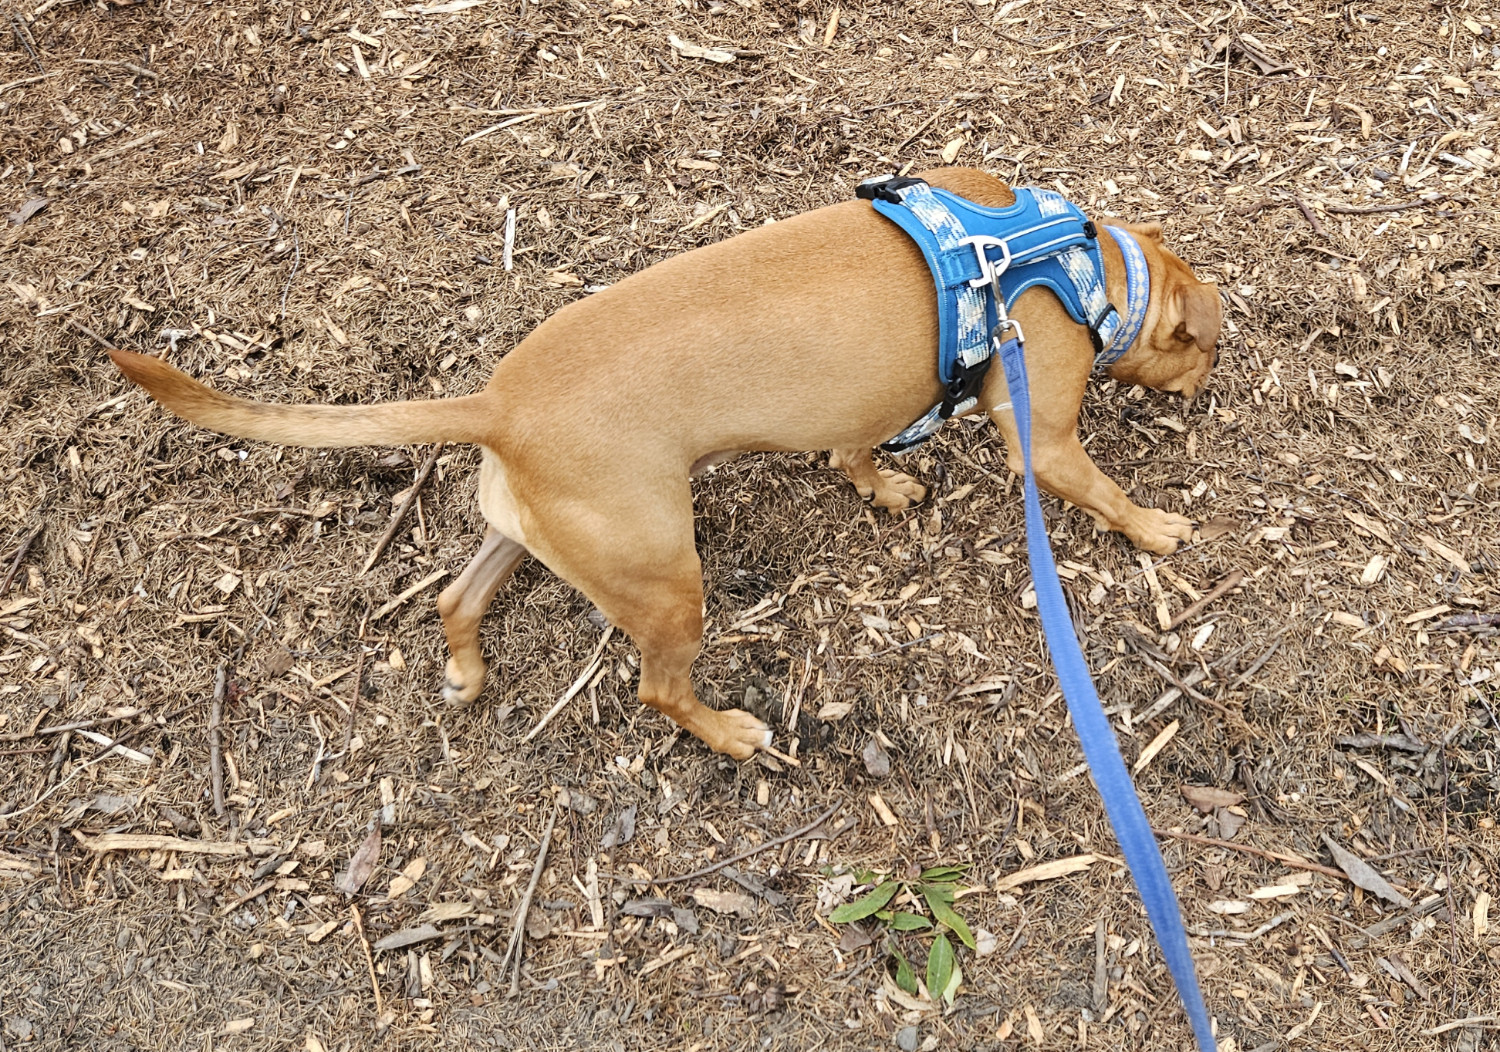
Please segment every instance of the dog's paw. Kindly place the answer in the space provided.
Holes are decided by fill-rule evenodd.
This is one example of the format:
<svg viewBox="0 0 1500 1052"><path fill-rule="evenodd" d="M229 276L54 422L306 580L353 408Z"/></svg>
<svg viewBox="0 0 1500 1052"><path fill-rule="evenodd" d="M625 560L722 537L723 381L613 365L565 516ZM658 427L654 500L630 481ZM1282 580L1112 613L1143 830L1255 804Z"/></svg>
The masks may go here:
<svg viewBox="0 0 1500 1052"><path fill-rule="evenodd" d="M772 740L772 733L765 723L749 713L738 709L713 712L712 724L705 728L704 739L715 751L727 754L737 760L748 760L756 751L770 747Z"/></svg>
<svg viewBox="0 0 1500 1052"><path fill-rule="evenodd" d="M1164 556L1175 552L1179 544L1190 541L1192 534L1192 521L1183 515L1153 509L1142 509L1142 520L1140 526L1131 535L1132 541L1140 548Z"/></svg>
<svg viewBox="0 0 1500 1052"><path fill-rule="evenodd" d="M906 474L887 468L879 469L880 481L870 494L861 494L873 504L892 512L898 512L920 503L926 497L927 487Z"/></svg>
<svg viewBox="0 0 1500 1052"><path fill-rule="evenodd" d="M483 689L485 677L485 669L483 665L476 671L469 669L467 673L459 668L454 660L450 658L446 665L445 682L441 692L442 701L450 707L459 708L468 706L478 699Z"/></svg>

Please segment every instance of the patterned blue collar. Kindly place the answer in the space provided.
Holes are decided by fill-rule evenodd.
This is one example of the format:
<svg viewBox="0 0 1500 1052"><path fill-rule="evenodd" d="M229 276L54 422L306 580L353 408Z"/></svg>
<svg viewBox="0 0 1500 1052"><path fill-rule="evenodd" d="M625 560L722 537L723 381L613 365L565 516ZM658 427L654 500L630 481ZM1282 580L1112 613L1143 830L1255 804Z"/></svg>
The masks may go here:
<svg viewBox="0 0 1500 1052"><path fill-rule="evenodd" d="M1148 264L1143 251L1134 236L1120 227L1106 226L1121 250L1126 269L1127 285L1127 307L1120 324L1105 347L1095 356L1095 369L1102 369L1116 363L1136 341L1142 329L1150 300L1151 282Z"/></svg>

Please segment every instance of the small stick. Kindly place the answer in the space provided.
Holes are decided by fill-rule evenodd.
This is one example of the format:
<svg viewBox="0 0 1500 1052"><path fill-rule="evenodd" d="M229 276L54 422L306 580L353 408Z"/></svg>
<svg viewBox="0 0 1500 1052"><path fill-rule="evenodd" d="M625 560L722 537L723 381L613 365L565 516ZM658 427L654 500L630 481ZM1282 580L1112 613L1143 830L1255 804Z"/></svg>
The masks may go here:
<svg viewBox="0 0 1500 1052"><path fill-rule="evenodd" d="M431 451L421 466L411 489L396 512L386 530L368 556L358 576L364 576L380 558L389 546L409 511L416 501L444 447L444 443L438 443Z"/></svg>
<svg viewBox="0 0 1500 1052"><path fill-rule="evenodd" d="M509 961L511 965L511 976L509 995L513 997L520 994L519 983L526 921L533 895L544 867L558 815L559 808L555 800L552 812L538 850L538 856L528 885L521 899L514 917L514 929L505 954L500 963L502 971Z"/></svg>
<svg viewBox="0 0 1500 1052"><path fill-rule="evenodd" d="M209 737L212 795L215 814L222 819L225 811L221 735L220 730L223 704L227 685L227 666L222 661L217 668L214 693L211 705L208 729Z"/></svg>
<svg viewBox="0 0 1500 1052"><path fill-rule="evenodd" d="M300 248L300 238L295 225L293 230L294 248L294 264L282 291L280 309L280 319L285 320L287 298L300 266L301 253ZM287 197L291 195L289 189Z"/></svg>
<svg viewBox="0 0 1500 1052"><path fill-rule="evenodd" d="M709 875L725 867L795 840L814 830L834 814L840 805L835 804L824 811L811 821L787 833L726 859L721 860L701 869L683 875L649 879L632 878L617 874L609 874L624 883L645 886L685 882Z"/></svg>
<svg viewBox="0 0 1500 1052"><path fill-rule="evenodd" d="M509 208L507 212L505 224L502 263L503 269L508 272L513 269L513 252L517 212L515 208Z"/></svg>
<svg viewBox="0 0 1500 1052"><path fill-rule="evenodd" d="M580 692L598 669L603 649L613 634L614 626L608 625L583 672L554 705L539 721L522 740L523 744L531 740L544 729L551 720Z"/></svg>
<svg viewBox="0 0 1500 1052"><path fill-rule="evenodd" d="M45 73L8 82L0 85L0 93L19 87L39 82L58 74L54 72L52 73Z"/></svg>
<svg viewBox="0 0 1500 1052"><path fill-rule="evenodd" d="M91 165L115 158L139 146L145 145L166 134L165 130L157 129L117 146L103 151L93 156L83 163Z"/></svg>
<svg viewBox="0 0 1500 1052"><path fill-rule="evenodd" d="M159 73L127 61L100 59L77 58L73 61L81 64L115 66L120 66L136 74L153 79L159 79Z"/></svg>
<svg viewBox="0 0 1500 1052"><path fill-rule="evenodd" d="M0 583L0 598L7 594L29 549L42 532L43 527L39 525L22 541L13 558L4 578Z"/></svg>
<svg viewBox="0 0 1500 1052"><path fill-rule="evenodd" d="M362 683L363 669L366 658L366 649L362 642L356 642L359 652L354 672L354 684L349 703L343 744L340 756L347 757L352 739L356 711L360 700Z"/></svg>
<svg viewBox="0 0 1500 1052"><path fill-rule="evenodd" d="M1168 837L1208 846L1217 847L1236 851L1283 863L1294 868L1298 868L1338 878L1346 881L1350 878L1341 870L1306 861L1287 855L1232 842L1183 832L1178 832L1153 828L1153 833L1161 837Z"/></svg>
<svg viewBox="0 0 1500 1052"><path fill-rule="evenodd" d="M1355 207L1336 205L1325 205L1325 210L1332 213L1351 215L1360 215L1397 212L1439 203L1446 198L1440 197L1431 199L1420 199L1412 202L1364 207Z"/></svg>
<svg viewBox="0 0 1500 1052"><path fill-rule="evenodd" d="M950 103L944 102L927 120L923 122L891 152L896 155L920 135L950 108Z"/></svg>
<svg viewBox="0 0 1500 1052"><path fill-rule="evenodd" d="M1299 198L1294 199L1297 206L1315 234L1319 236L1326 236L1326 232L1320 221L1304 201Z"/></svg>
<svg viewBox="0 0 1500 1052"><path fill-rule="evenodd" d="M355 904L351 902L350 911L352 920L364 953L375 1002L377 1019L384 1015L384 1008L370 945L365 934L360 915Z"/></svg>
<svg viewBox="0 0 1500 1052"><path fill-rule="evenodd" d="M1243 571L1236 569L1224 578L1199 600L1187 607L1169 622L1168 629L1169 631L1195 616L1216 600L1239 585L1244 577Z"/></svg>
<svg viewBox="0 0 1500 1052"><path fill-rule="evenodd" d="M241 906L246 904L275 888L278 878L274 878L256 886L246 893L220 908L218 916L226 916Z"/></svg>
<svg viewBox="0 0 1500 1052"><path fill-rule="evenodd" d="M68 322L81 332L96 341L108 350L117 350L118 348L109 340L101 336L85 325L73 319L68 319Z"/></svg>
<svg viewBox="0 0 1500 1052"><path fill-rule="evenodd" d="M370 621L377 621L393 611L417 594L449 575L450 571L442 568L409 587L397 596L380 607L370 616Z"/></svg>
<svg viewBox="0 0 1500 1052"><path fill-rule="evenodd" d="M1277 639L1270 647L1233 681L1229 684L1228 689L1235 689L1250 678L1266 664L1280 646L1281 640Z"/></svg>

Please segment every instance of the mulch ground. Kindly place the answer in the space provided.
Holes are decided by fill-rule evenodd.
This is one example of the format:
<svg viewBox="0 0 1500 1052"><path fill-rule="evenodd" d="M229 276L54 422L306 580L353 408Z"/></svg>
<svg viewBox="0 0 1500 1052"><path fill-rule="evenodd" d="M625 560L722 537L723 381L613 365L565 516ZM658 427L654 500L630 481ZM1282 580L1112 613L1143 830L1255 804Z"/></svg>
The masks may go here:
<svg viewBox="0 0 1500 1052"><path fill-rule="evenodd" d="M1196 516L1201 536L1171 559L1149 560L1055 501L1048 511L1080 632L1174 875L1225 1050L1497 1048L1500 641L1500 196L1495 189L1500 22L1487 4L1079 4L751 0L372 3L24 0L0 18L0 793L0 1048L483 1047L553 1049L1187 1048L1187 1029L1087 777L1029 610L1019 494L990 427L959 424L906 460L935 499L897 519L871 513L819 454L744 457L696 483L711 629L696 674L704 698L766 713L789 760L728 763L635 704L636 654L567 586L528 562L496 602L484 633L492 684L466 714L437 704L444 647L432 595L476 548L473 449L444 448L382 558L359 574L432 450L305 451L238 442L179 423L124 383L102 354L107 343L160 353L224 390L273 400L349 402L468 393L529 329L561 305L672 254L850 195L862 176L953 162L1060 189L1096 214L1165 222L1169 243L1224 291L1227 323L1220 369L1197 405L1105 381L1083 408L1090 451L1138 500ZM958 909L982 934L951 1009L899 993L875 929L839 931L825 919L859 872L967 863ZM823 827L693 880L651 886L773 841L833 807ZM535 873L516 997L505 952ZM929 934L897 941L921 972ZM572 701L533 739L539 718L573 687ZM1049 862L1053 879L1010 879Z"/></svg>

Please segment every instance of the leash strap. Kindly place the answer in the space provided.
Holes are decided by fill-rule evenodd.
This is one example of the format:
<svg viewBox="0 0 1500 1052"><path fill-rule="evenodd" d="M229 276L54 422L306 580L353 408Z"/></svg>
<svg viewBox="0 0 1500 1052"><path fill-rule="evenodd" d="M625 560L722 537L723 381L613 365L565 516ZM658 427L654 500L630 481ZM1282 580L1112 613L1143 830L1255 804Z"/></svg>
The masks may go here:
<svg viewBox="0 0 1500 1052"><path fill-rule="evenodd" d="M1099 698L1074 631L1055 566L1031 462L1031 417L1028 384L1019 327L1003 319L993 338L1005 373L1024 461L1024 500L1028 555L1040 619L1062 691L1096 787L1191 1024L1199 1052L1215 1052L1217 1045L1200 989L1179 906L1167 869Z"/></svg>

